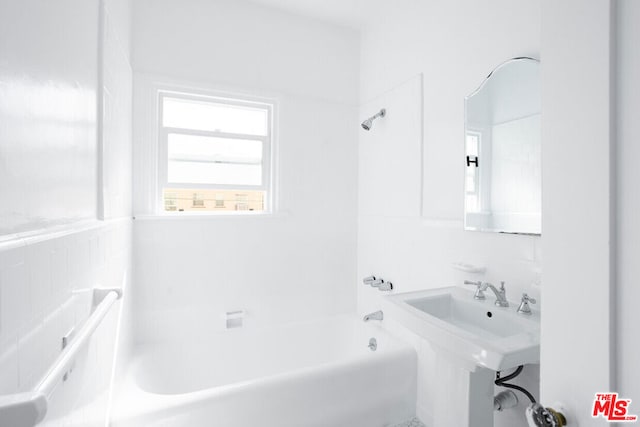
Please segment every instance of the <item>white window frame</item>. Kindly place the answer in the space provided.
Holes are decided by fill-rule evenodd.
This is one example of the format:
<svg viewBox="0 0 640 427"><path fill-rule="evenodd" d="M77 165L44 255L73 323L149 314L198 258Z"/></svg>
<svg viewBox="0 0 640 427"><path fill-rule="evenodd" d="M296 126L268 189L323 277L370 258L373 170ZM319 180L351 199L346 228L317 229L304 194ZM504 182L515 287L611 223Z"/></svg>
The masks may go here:
<svg viewBox="0 0 640 427"><path fill-rule="evenodd" d="M244 95L216 94L207 91L191 90L189 92L164 89L158 89L157 96L158 115L157 120L157 193L156 210L158 214L167 215L229 215L266 214L274 212L274 172L275 166L274 145L275 100L251 98ZM243 185L188 183L173 183L168 180L168 140L170 134L190 135L231 139L261 141L263 146L262 161L262 185ZM164 98L191 100L238 106L265 109L268 115L266 136L256 135L167 127L163 126L163 116ZM180 189L233 190L256 191L264 191L264 211L225 211L181 212L165 211L164 207L163 192L165 188Z"/></svg>

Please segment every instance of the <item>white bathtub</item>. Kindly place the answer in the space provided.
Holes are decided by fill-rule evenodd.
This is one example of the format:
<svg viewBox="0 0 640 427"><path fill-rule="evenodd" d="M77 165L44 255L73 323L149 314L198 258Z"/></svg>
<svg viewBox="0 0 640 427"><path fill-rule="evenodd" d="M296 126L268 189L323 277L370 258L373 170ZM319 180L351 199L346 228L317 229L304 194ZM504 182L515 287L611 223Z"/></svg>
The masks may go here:
<svg viewBox="0 0 640 427"><path fill-rule="evenodd" d="M133 359L123 383L118 390L111 425L116 427L379 427L397 424L415 416L416 378L416 356L413 348L391 337L377 324L345 316L264 329L234 329L199 339L143 347ZM376 337L378 348L372 352L368 347L370 337Z"/></svg>

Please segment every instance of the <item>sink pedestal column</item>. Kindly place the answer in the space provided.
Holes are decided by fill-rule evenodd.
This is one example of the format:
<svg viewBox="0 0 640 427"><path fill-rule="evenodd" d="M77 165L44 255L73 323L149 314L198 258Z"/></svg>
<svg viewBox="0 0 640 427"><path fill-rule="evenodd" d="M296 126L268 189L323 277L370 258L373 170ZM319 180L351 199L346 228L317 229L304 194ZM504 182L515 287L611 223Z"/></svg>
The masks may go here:
<svg viewBox="0 0 640 427"><path fill-rule="evenodd" d="M493 426L493 404L495 371L488 369L474 366L438 351L436 356L437 376L436 381L438 392L434 403L433 424L438 427L482 427Z"/></svg>

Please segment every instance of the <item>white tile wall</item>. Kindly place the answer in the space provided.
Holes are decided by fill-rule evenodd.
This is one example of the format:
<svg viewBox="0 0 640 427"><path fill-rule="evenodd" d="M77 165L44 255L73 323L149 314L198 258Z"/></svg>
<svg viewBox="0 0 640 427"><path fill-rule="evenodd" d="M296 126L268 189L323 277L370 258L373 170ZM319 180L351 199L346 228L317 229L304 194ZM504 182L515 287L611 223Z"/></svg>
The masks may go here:
<svg viewBox="0 0 640 427"><path fill-rule="evenodd" d="M0 170L0 192L3 201L0 205L0 234L4 235L94 218L96 210L96 123L97 37L98 0L50 2L41 3L35 0L26 0L18 2L2 1L0 17L0 39L7 41L0 52L0 125L0 148L3 166Z"/></svg>
<svg viewBox="0 0 640 427"><path fill-rule="evenodd" d="M85 227L33 239L2 244L0 251L0 394L8 394L31 390L43 376L61 351L61 340L72 328L81 326L90 313L92 305L92 289L96 287L122 287L130 270L130 248L131 220L118 220L102 224L92 223ZM119 303L97 331L87 351L87 362L77 361L78 373L56 393L70 398L57 397L51 407L51 415L45 425L62 425L79 416L73 411L85 403L79 396L89 400L106 392L111 377L116 323ZM100 405L102 426L106 412L106 398Z"/></svg>
<svg viewBox="0 0 640 427"><path fill-rule="evenodd" d="M132 134L133 76L130 62L131 50L131 38L132 4L131 0L102 0L102 67L101 82L102 107L101 134L103 186L102 201L102 216L107 219L118 218L130 218L132 214ZM132 341L131 328L132 298L130 294L123 302L122 320L124 327L120 329L117 357L120 363L116 364L116 375L126 368L126 362L130 354ZM111 238L103 242L107 254L119 250L121 242ZM118 270L106 270L110 280L117 281Z"/></svg>
<svg viewBox="0 0 640 427"><path fill-rule="evenodd" d="M92 15L84 20L76 5L66 2L56 4L56 14L67 17L72 12L74 21L82 22L82 27L92 32L92 39L98 39L97 6L100 2L103 19L101 89L92 86L93 92L106 94L103 100L104 114L100 119L103 186L99 193L103 196L98 215L113 219L103 222L92 220L33 233L30 237L18 237L0 242L0 394L9 394L32 389L47 371L61 351L61 339L73 328L80 328L92 310L92 289L96 287L122 287L128 282L131 269L131 160L131 93L132 75L129 63L129 45L130 5L128 0L90 1ZM77 426L90 427L105 427L116 347L116 330L124 302L130 301L125 288L125 300L117 303L94 333L86 349L81 352L69 380L58 386L49 406L47 416L41 425L49 427ZM67 204L59 197L54 200L44 197L39 199L47 213L58 211ZM95 140L88 139L82 143L91 145L91 150L79 151L93 159ZM53 22L58 32L61 21L50 16L38 15L38 19ZM19 189L24 194L39 197L33 185ZM121 354L126 354L128 334L123 333L122 348ZM51 70L44 67L37 71L51 79ZM65 159L70 158L68 143L62 151ZM91 61L95 61L96 44L92 43ZM72 69L78 63L64 63L65 69ZM70 172L78 166L62 163ZM58 163L54 156L47 159L53 164ZM59 182L49 174L48 182ZM83 161L87 165L95 165L93 160ZM79 37L75 40L81 44L86 41ZM95 197L90 197L88 203L95 203Z"/></svg>
<svg viewBox="0 0 640 427"><path fill-rule="evenodd" d="M359 216L377 215L401 217L420 217L422 202L422 76L418 75L360 106L360 119L362 120L375 114L382 108L386 109L386 117L375 119L371 131L360 131L360 139L358 163L358 196L359 200L358 211Z"/></svg>
<svg viewBox="0 0 640 427"><path fill-rule="evenodd" d="M104 218L114 218L131 215L132 167L132 106L133 76L129 56L129 46L128 33L122 34L117 31L125 31L121 28L129 18L120 15L127 12L119 10L127 0L108 1L104 10L104 21L102 45L103 64L102 75L102 133L101 138L103 158L102 157L103 213Z"/></svg>
<svg viewBox="0 0 640 427"><path fill-rule="evenodd" d="M356 206L356 147L357 117L353 107L316 100L286 96L279 100L278 210L275 215L256 217L226 217L178 219L144 218L134 221L136 316L137 340L162 339L172 331L177 333L194 327L219 328L224 312L241 309L247 312L246 326L314 318L355 310Z"/></svg>
<svg viewBox="0 0 640 427"><path fill-rule="evenodd" d="M277 323L297 321L353 311L355 307L354 270L355 248L355 224L336 220L316 221L313 228L308 228L309 222L286 215L282 217L185 220L144 219L135 221L134 233L135 257L135 339L142 341L164 340L190 332L204 332L222 329L225 311L246 310L245 328Z"/></svg>

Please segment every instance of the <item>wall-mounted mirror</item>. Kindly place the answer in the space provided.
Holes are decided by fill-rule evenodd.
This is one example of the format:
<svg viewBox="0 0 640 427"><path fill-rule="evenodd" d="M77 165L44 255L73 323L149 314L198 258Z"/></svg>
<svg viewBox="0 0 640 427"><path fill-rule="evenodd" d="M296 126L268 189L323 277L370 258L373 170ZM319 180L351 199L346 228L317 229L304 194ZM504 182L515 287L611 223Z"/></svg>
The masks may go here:
<svg viewBox="0 0 640 427"><path fill-rule="evenodd" d="M528 234L541 234L541 139L540 118L541 114L539 61L532 58L514 58L502 64L492 71L479 88L465 99L465 230Z"/></svg>

